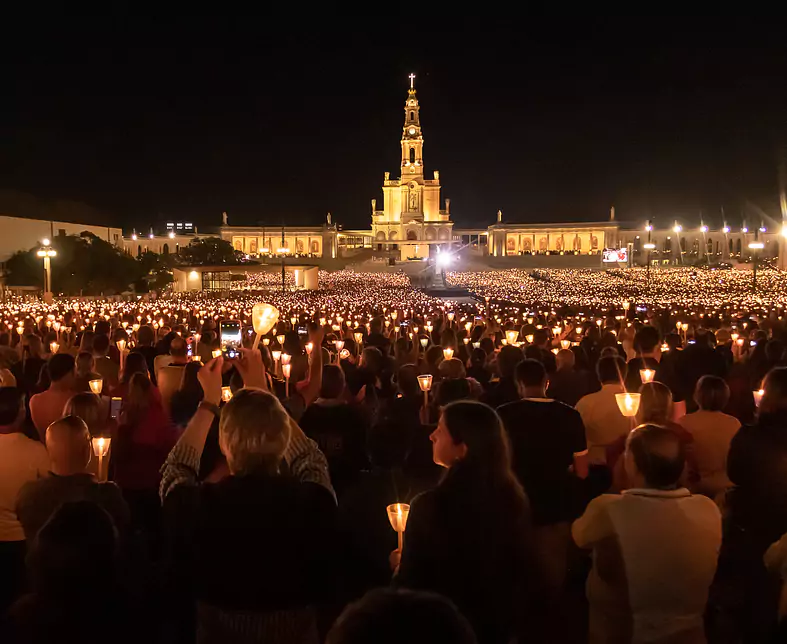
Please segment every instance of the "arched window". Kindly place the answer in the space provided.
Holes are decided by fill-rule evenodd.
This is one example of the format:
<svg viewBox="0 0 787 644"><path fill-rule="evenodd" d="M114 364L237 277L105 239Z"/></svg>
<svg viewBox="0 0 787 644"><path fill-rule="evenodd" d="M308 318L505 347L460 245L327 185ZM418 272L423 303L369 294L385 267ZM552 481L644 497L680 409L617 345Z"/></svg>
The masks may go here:
<svg viewBox="0 0 787 644"><path fill-rule="evenodd" d="M742 250L742 242L740 238L738 238L736 244L736 251L739 256Z"/></svg>
<svg viewBox="0 0 787 644"><path fill-rule="evenodd" d="M410 114L410 120L413 121L415 120L415 115L414 111L411 111Z"/></svg>
<svg viewBox="0 0 787 644"><path fill-rule="evenodd" d="M707 241L707 253L709 253L709 254L713 252L713 243L712 238L708 238Z"/></svg>
<svg viewBox="0 0 787 644"><path fill-rule="evenodd" d="M138 245L137 257L141 257L142 253L142 250L141 245Z"/></svg>
<svg viewBox="0 0 787 644"><path fill-rule="evenodd" d="M415 149L416 148L412 147L410 149L410 163L413 164L415 163Z"/></svg>
<svg viewBox="0 0 787 644"><path fill-rule="evenodd" d="M681 236L679 245L681 251L684 252L686 251L686 238Z"/></svg>
<svg viewBox="0 0 787 644"><path fill-rule="evenodd" d="M733 240L731 239L729 239L728 244L729 250L729 254L733 254Z"/></svg>
<svg viewBox="0 0 787 644"><path fill-rule="evenodd" d="M169 247L167 243L166 242L163 246L162 253L163 251L163 255L168 255L169 253Z"/></svg>

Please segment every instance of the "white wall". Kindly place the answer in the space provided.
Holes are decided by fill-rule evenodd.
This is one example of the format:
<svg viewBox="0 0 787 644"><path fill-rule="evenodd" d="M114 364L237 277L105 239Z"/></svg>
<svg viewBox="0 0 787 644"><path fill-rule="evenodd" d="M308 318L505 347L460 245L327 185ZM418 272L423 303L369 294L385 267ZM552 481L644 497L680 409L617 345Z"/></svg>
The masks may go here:
<svg viewBox="0 0 787 644"><path fill-rule="evenodd" d="M77 235L85 231L91 232L98 237L114 245L121 247L123 242L121 228L116 228L60 222L53 222L0 215L0 262L5 262L16 252L22 250L28 250L39 245L43 238L55 238L63 231L68 235Z"/></svg>

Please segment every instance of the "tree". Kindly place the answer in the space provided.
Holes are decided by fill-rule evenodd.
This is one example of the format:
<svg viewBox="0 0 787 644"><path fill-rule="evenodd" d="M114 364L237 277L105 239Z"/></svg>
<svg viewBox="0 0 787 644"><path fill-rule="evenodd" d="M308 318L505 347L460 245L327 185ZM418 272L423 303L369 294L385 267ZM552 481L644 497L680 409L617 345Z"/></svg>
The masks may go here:
<svg viewBox="0 0 787 644"><path fill-rule="evenodd" d="M161 291L174 281L172 272L172 268L176 261L176 255L166 254L157 254L146 250L137 260L140 263L142 272L144 277L135 284L135 289L141 292L145 292L151 289Z"/></svg>
<svg viewBox="0 0 787 644"><path fill-rule="evenodd" d="M217 237L209 237L192 240L190 244L180 250L179 258L182 263L188 265L209 265L232 264L239 264L243 255L239 252L234 250L230 242Z"/></svg>
<svg viewBox="0 0 787 644"><path fill-rule="evenodd" d="M131 284L141 279L145 274L142 263L127 255L123 251L90 233L84 232L79 235L57 236L52 241L52 246L57 252L57 256L52 259L52 292L73 295L80 294L113 294L128 290ZM10 258L6 265L8 272L8 284L13 285L32 285L43 286L43 266L40 258L36 256L37 247L27 251L18 252Z"/></svg>

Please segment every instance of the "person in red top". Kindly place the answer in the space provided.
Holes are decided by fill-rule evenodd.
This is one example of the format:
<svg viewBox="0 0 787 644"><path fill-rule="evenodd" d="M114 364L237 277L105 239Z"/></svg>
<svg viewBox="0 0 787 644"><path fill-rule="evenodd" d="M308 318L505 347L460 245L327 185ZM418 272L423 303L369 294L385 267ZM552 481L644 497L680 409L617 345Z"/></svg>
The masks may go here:
<svg viewBox="0 0 787 644"><path fill-rule="evenodd" d="M141 373L150 377L147 361L144 355L135 351L131 351L126 357L123 368L120 374L119 383L111 390L111 397L119 397L126 401L129 391L130 382L135 373ZM158 397L158 391L154 384L152 390Z"/></svg>
<svg viewBox="0 0 787 644"><path fill-rule="evenodd" d="M123 404L117 438L112 444L114 471L114 480L121 488L132 512L132 522L135 526L155 532L158 521L159 507L158 490L160 479L160 469L170 451L177 441L178 433L162 406L160 397L145 371L135 373L128 384L128 391Z"/></svg>

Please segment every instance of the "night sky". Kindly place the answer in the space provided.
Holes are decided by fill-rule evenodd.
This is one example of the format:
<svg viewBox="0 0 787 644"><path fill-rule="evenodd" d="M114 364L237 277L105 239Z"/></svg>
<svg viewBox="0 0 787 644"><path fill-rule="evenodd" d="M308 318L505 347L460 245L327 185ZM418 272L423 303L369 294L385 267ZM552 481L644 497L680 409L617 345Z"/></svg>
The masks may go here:
<svg viewBox="0 0 787 644"><path fill-rule="evenodd" d="M457 226L487 226L501 207L506 221L603 221L614 204L619 219L698 222L701 210L708 221L717 223L722 206L733 226L739 224L742 211L778 214L777 168L780 146L787 144L787 38L779 31L780 20L753 22L742 19L558 19L534 17L501 25L409 19L392 9L388 29L382 18L305 23L283 18L211 23L122 20L8 30L0 49L0 188L83 201L109 213L106 222L141 229L168 219L190 220L199 225L218 225L225 209L232 224L322 223L328 210L345 228L369 226L370 198L380 199L384 171L399 177L399 147L409 72L414 71L421 108L427 178L437 168Z"/></svg>

